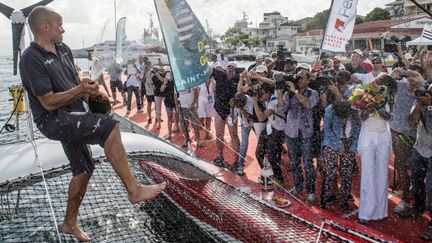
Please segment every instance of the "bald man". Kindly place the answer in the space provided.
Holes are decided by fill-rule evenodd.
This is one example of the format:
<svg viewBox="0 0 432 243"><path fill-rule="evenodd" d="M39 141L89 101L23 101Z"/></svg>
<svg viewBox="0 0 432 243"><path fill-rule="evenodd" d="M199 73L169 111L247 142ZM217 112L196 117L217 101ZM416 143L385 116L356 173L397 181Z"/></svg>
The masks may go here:
<svg viewBox="0 0 432 243"><path fill-rule="evenodd" d="M98 84L87 78L80 79L74 67L74 61L70 48L62 42L64 32L62 18L59 14L47 7L37 7L29 13L28 22L34 36L34 40L26 50L23 55L20 62L20 75L27 91L34 120L38 128L47 138L60 141L70 164L73 176L69 185L67 207L64 222L61 227L62 233L71 234L81 241L90 241L91 239L79 226L77 220L80 205L86 192L87 186L94 169L94 163L89 150L88 144L98 144L103 147L106 157L122 181L127 191L130 202L134 204L154 198L165 188L165 183L153 185L143 185L134 177L129 169L126 152L121 140L119 124L108 115L93 113L86 113L82 102L91 94L98 92L99 88Z"/></svg>

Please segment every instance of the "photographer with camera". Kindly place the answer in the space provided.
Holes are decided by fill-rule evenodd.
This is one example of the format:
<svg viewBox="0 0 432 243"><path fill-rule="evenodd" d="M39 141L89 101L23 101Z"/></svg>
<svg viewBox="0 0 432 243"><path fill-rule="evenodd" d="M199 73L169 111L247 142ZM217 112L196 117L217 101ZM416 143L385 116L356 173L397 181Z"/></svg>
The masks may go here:
<svg viewBox="0 0 432 243"><path fill-rule="evenodd" d="M253 102L251 97L245 94L238 92L230 102L230 106L232 110L229 116L228 121L229 125L237 124L237 118L240 118L241 130L241 140L239 152L239 157L234 166L235 172L239 175L244 175L244 163L248 148L250 131L253 128L254 118L253 119L254 113Z"/></svg>
<svg viewBox="0 0 432 243"><path fill-rule="evenodd" d="M254 110L258 120L262 122L267 120L266 129L260 134L257 145L256 152L256 157L262 170L264 166L264 158L267 153L268 155L269 161L272 166L275 179L279 181L284 186L284 180L281 168L280 169L282 147L284 135L285 119L285 109L286 111L285 103L283 99L284 89L277 89L274 96L274 86L264 83L263 83L260 88L259 92L252 98ZM262 112L258 104L258 100L266 104L266 109Z"/></svg>
<svg viewBox="0 0 432 243"><path fill-rule="evenodd" d="M406 218L411 217L418 217L422 215L426 208L432 214L432 200L430 200L432 193L432 146L431 148L432 140L432 86L429 86L428 90L424 91L416 97L416 101L409 116L410 125L417 126L417 133L412 156L412 187L414 198L414 204L412 208L409 208L399 213L399 216ZM425 232L420 237L425 240L432 240L432 220L431 220ZM414 72L412 78L416 82L421 82L423 78L416 72ZM430 198L429 199L426 205L426 197Z"/></svg>
<svg viewBox="0 0 432 243"><path fill-rule="evenodd" d="M295 189L291 192L295 195L299 195L303 191L304 185L303 171L300 164L303 158L303 163L306 174L306 186L308 202L312 203L314 201L315 183L315 170L312 159L311 154L312 147L311 140L313 133L313 114L312 110L318 103L319 97L318 92L309 88L310 73L306 70L302 69L297 75L297 78L291 81L286 82L288 91L284 95L284 100L287 105L287 110L288 110L285 128L285 134L289 151L290 159L290 166L294 177Z"/></svg>
<svg viewBox="0 0 432 243"><path fill-rule="evenodd" d="M262 65L257 67L259 72L248 72L246 71L242 73L237 87L238 92L246 94L250 97L252 97L258 94L262 83L266 83L273 86L274 81L265 77L266 75L266 67ZM267 120L260 122L252 108L253 114L252 112L253 124L253 129L258 139L265 126ZM258 99L258 105L263 113L265 109L265 104Z"/></svg>
<svg viewBox="0 0 432 243"><path fill-rule="evenodd" d="M410 180L409 171L411 168L411 163L410 159L415 138L416 132L414 127L410 126L408 119L411 108L415 102L415 91L423 86L423 77L417 81L413 77L414 71L421 76L420 72L416 71L422 71L421 67L417 67L416 65L410 65L411 70L405 71L401 68L397 68L392 71L391 75L396 81L397 90L394 96L393 118L390 122L390 126L392 137L392 141L393 151L395 155L395 162L394 160L395 172L393 189L397 183L402 191L402 201L395 207L394 212L401 212L409 205L410 197Z"/></svg>
<svg viewBox="0 0 432 243"><path fill-rule="evenodd" d="M320 94L320 106L324 108L328 105L343 100L347 100L352 93L352 86L349 85L349 81L351 80L351 75L348 71L342 70L338 72L337 73L335 79L335 83L330 83L332 84L326 86L326 90Z"/></svg>

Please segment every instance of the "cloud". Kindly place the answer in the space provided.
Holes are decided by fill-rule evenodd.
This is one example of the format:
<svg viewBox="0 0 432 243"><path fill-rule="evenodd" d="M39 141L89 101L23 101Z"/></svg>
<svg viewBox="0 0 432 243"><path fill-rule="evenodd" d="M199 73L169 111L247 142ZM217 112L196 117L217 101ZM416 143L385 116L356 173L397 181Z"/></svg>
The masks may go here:
<svg viewBox="0 0 432 243"><path fill-rule="evenodd" d="M311 17L316 13L329 8L332 0L319 0L309 1L287 0L283 1L275 0L187 0L204 27L206 27L206 19L213 30L217 33L222 34L230 27L234 25L235 21L243 17L243 10L248 16L250 21L255 25L263 20L263 12L278 11L291 20L295 20L306 17ZM64 41L73 48L80 48L84 45L89 46L101 39L106 40L114 40L114 0L55 0L48 5L53 8L62 15L65 29ZM127 16L126 33L129 40L138 40L143 33L143 29L149 26L149 13L153 13L153 20L156 26L159 27L153 1L149 0L117 0L117 19ZM4 16L0 16L0 42L1 46L0 55L12 55L10 23ZM359 14L365 15L375 7L382 7L392 0L376 0L372 1L359 1L358 8ZM16 9L20 9L39 1L37 0L2 0L3 3ZM102 31L106 27L102 37Z"/></svg>

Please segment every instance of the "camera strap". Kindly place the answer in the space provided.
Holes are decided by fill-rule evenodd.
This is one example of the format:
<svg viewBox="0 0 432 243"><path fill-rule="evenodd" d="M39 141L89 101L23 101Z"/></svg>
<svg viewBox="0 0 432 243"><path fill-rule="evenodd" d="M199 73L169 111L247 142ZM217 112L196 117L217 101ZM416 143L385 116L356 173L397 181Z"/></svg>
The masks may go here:
<svg viewBox="0 0 432 243"><path fill-rule="evenodd" d="M275 116L276 116L284 120L285 123L286 121L286 115L285 117L279 114L275 111L273 113L274 117L273 115L273 120L275 120ZM272 96L270 100L271 101L275 100L278 98L274 96Z"/></svg>

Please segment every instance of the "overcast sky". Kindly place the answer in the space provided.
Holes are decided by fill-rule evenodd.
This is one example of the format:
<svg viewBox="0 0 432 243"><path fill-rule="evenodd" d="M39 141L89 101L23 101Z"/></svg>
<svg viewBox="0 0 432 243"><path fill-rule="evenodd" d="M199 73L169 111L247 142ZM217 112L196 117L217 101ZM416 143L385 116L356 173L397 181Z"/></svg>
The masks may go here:
<svg viewBox="0 0 432 243"><path fill-rule="evenodd" d="M279 11L284 16L291 20L295 20L307 17L311 17L316 13L329 8L332 0L310 0L306 1L290 0L187 0L204 27L206 19L214 32L222 34L234 24L235 20L242 18L243 11L245 11L253 25L263 20L263 12ZM114 40L114 0L55 0L48 5L53 8L62 15L65 29L64 40L71 48L80 48L89 46L101 40ZM143 28L149 26L149 14L152 13L154 21L158 26L153 0L117 0L117 19L127 16L126 33L128 40L137 40L143 32ZM9 20L3 15L0 15L0 56L12 56L11 24ZM359 0L358 7L358 14L364 15L376 7L384 7L385 3L394 2L391 0ZM16 9L21 9L39 1L37 0L0 0L0 2ZM102 31L106 22L106 32L102 35ZM28 38L25 43L28 44Z"/></svg>

